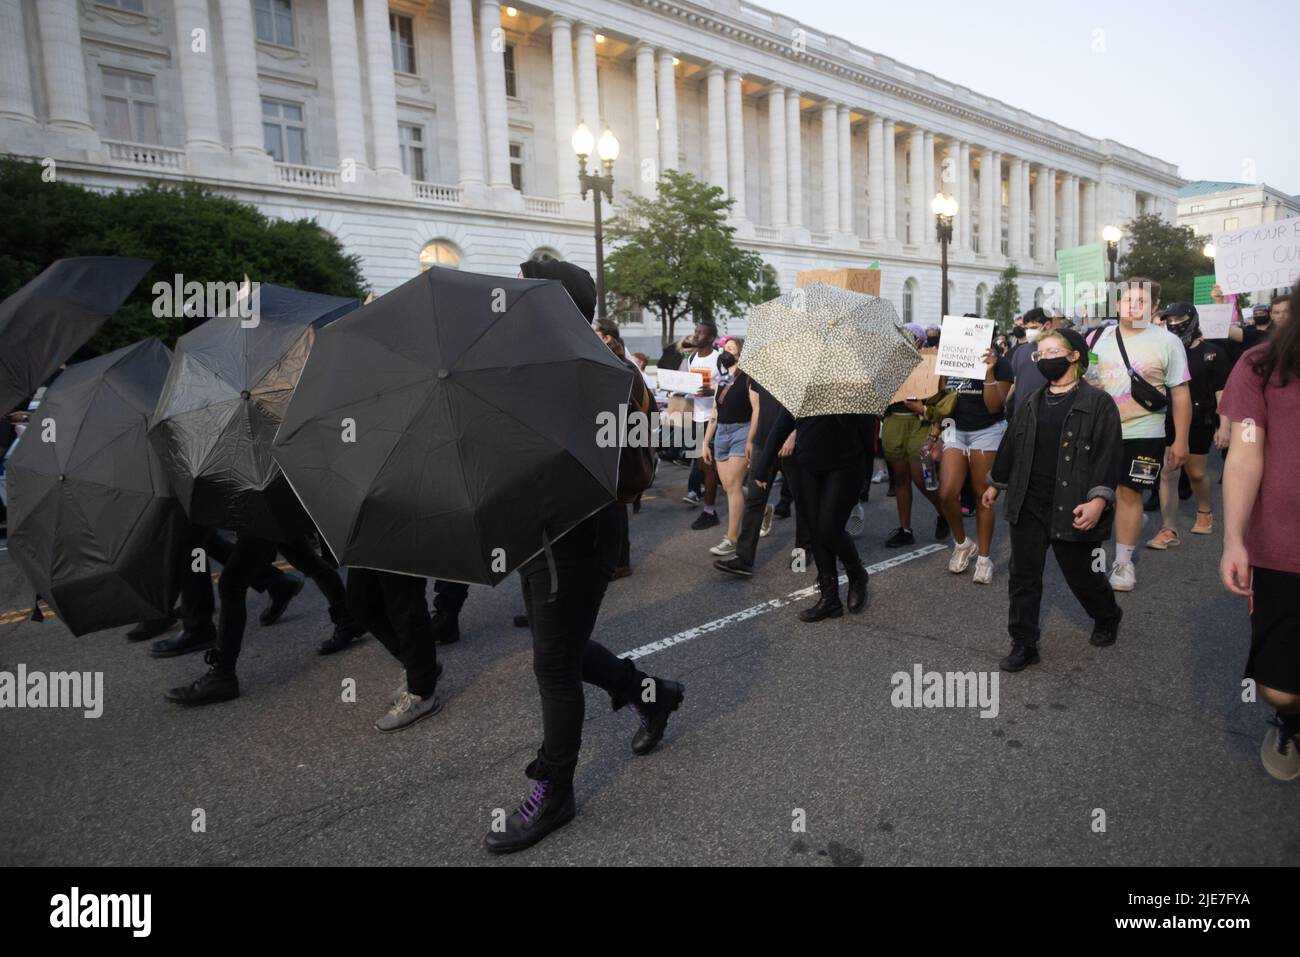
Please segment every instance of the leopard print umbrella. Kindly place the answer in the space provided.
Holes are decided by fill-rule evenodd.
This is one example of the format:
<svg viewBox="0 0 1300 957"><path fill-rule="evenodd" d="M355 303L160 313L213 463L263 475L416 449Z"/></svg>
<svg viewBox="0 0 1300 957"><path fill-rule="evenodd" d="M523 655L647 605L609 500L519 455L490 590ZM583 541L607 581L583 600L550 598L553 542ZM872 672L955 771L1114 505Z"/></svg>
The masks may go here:
<svg viewBox="0 0 1300 957"><path fill-rule="evenodd" d="M797 418L833 414L883 414L895 393L921 360L911 336L903 328L894 307L886 300L816 282L751 308L748 319L748 333L740 367L766 389Z"/></svg>

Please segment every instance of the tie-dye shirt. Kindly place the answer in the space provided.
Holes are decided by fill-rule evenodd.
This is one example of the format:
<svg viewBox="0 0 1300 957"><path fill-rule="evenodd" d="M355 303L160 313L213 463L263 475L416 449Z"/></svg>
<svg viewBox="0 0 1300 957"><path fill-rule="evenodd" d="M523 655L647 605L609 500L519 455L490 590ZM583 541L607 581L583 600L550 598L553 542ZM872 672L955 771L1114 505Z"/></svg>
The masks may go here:
<svg viewBox="0 0 1300 957"><path fill-rule="evenodd" d="M1166 411L1150 412L1132 397L1132 382L1115 338L1118 332L1118 326L1107 329L1090 351L1094 355L1085 375L1091 384L1109 393L1115 401L1121 418L1123 439L1165 438ZM1151 325L1139 333L1125 335L1124 344L1132 368L1149 383L1167 394L1174 387L1188 382L1190 378L1185 348L1179 338L1159 326Z"/></svg>

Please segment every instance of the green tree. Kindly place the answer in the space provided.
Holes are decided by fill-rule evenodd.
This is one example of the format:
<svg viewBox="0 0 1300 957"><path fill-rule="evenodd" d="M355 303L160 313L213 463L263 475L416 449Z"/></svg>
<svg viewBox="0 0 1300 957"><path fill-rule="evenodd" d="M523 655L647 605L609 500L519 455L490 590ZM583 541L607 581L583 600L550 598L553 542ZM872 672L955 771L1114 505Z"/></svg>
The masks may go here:
<svg viewBox="0 0 1300 957"><path fill-rule="evenodd" d="M339 242L310 219L272 220L253 206L213 193L198 184L165 185L153 182L137 190L100 193L72 184L42 181L38 164L0 157L0 255L0 298L6 297L58 258L83 255L121 255L153 259L155 264L132 295L89 345L99 351L109 351L154 334L171 345L183 329L181 318L158 318L153 315L154 282L172 283L178 273L187 281L234 283L247 274L252 280L329 294L364 298L367 292L358 257L346 254Z"/></svg>
<svg viewBox="0 0 1300 957"><path fill-rule="evenodd" d="M998 282L990 294L986 308L986 317L995 320L997 331L1002 332L1010 331L1015 315L1019 309L1019 293L1016 281L1019 274L1017 267L1013 264L1007 266L1001 274Z"/></svg>
<svg viewBox="0 0 1300 957"><path fill-rule="evenodd" d="M1124 229L1130 248L1119 261L1120 279L1128 275L1144 276L1156 280L1162 287L1161 301L1165 303L1178 302L1192 302L1195 277L1213 272L1213 265L1203 254L1203 239L1198 239L1190 228L1171 224L1155 215L1144 215L1130 221Z"/></svg>
<svg viewBox="0 0 1300 957"><path fill-rule="evenodd" d="M734 229L726 224L727 214L733 203L720 188L704 183L687 173L669 170L661 174L656 198L633 197L606 230L616 248L606 258L606 283L612 293L652 313L660 321L662 342L673 341L677 321L689 315L698 320L716 321L741 312L759 299L765 289L762 280L763 259L756 253L738 248L733 241Z"/></svg>

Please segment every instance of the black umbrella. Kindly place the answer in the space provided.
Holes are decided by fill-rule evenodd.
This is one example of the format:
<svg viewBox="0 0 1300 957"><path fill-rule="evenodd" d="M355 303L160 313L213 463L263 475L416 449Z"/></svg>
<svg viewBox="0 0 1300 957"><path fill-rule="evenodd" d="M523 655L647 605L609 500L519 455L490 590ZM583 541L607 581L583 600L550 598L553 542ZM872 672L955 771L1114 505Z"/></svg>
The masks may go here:
<svg viewBox="0 0 1300 957"><path fill-rule="evenodd" d="M124 301L153 264L150 260L106 256L59 259L0 304L0 416L8 413L43 384L54 372L91 338Z"/></svg>
<svg viewBox="0 0 1300 957"><path fill-rule="evenodd" d="M155 337L70 367L54 381L8 462L10 553L17 565L75 635L171 615L177 594L188 525L164 472L147 439L148 422L170 366L171 352Z"/></svg>
<svg viewBox="0 0 1300 957"><path fill-rule="evenodd" d="M433 268L322 331L275 440L275 456L340 563L472 583L493 584L616 496L619 443L599 441L599 413L616 411L628 399L632 376L592 331L559 282L494 277Z"/></svg>
<svg viewBox="0 0 1300 957"><path fill-rule="evenodd" d="M312 528L270 453L270 445L320 327L358 307L359 301L261 284L258 303L247 320L234 314L210 319L178 340L175 357L152 420L150 436L193 523L232 530L276 541L288 541Z"/></svg>

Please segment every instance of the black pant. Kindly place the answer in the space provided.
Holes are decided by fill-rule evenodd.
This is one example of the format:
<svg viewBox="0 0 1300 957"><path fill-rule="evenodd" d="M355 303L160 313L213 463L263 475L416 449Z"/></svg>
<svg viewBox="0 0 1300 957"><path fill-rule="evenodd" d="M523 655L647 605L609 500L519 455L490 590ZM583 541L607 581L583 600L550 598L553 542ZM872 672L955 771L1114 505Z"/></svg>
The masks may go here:
<svg viewBox="0 0 1300 957"><path fill-rule="evenodd" d="M458 616L468 596L469 584L439 580L435 580L434 587L435 595L433 605L435 613L442 613L454 618Z"/></svg>
<svg viewBox="0 0 1300 957"><path fill-rule="evenodd" d="M1111 624L1119 618L1120 611L1105 573L1094 569L1094 551L1101 546L1096 542L1070 542L1051 539L1047 507L1034 509L1026 503L1016 523L1010 526L1009 622L1008 629L1013 641L1036 644L1040 638L1039 619L1047 549L1051 547L1068 586L1087 614L1098 624Z"/></svg>
<svg viewBox="0 0 1300 957"><path fill-rule="evenodd" d="M857 502L862 482L863 462L859 461L842 468L823 471L802 470L797 491L798 500L809 526L813 556L818 572L818 583L824 593L838 592L838 573L836 559L843 563L846 570L856 570L863 567L855 545L845 528L849 515Z"/></svg>
<svg viewBox="0 0 1300 957"><path fill-rule="evenodd" d="M619 544L618 560L617 564L620 569L630 567L630 537L628 505L616 504L615 509L620 539Z"/></svg>
<svg viewBox="0 0 1300 957"><path fill-rule="evenodd" d="M770 496L772 477L755 476L751 468L747 480L747 487L741 528L736 545L736 556L749 567L753 567L764 513ZM781 494L783 502L787 494L793 497L799 482L799 468L793 456L778 459L778 467L784 477ZM795 507L795 546L805 549L809 547L806 525L803 511ZM758 488L755 478L768 482L765 488Z"/></svg>
<svg viewBox="0 0 1300 957"><path fill-rule="evenodd" d="M519 570L523 595L533 637L534 669L542 704L543 742L535 761L528 766L529 777L571 787L580 747L584 715L583 680L587 679L608 691L616 708L629 701L643 678L630 662L621 662L605 649L589 641L619 549L618 514L624 507L616 502L581 523L552 546L553 570L544 555L533 558Z"/></svg>
<svg viewBox="0 0 1300 957"><path fill-rule="evenodd" d="M211 561L215 561L224 567L229 563L234 544L218 533L215 529L193 526L189 549L184 556L186 572L181 581L180 609L184 629L192 633L210 633L213 628L212 619L215 606L213 589ZM276 585L288 583L288 576L274 566L274 554L271 559L251 570L248 586L261 593ZM208 559L196 572L193 548L202 548Z"/></svg>
<svg viewBox="0 0 1300 957"><path fill-rule="evenodd" d="M368 629L406 669L406 685L409 692L422 698L428 697L435 690L437 681L437 661L436 642L429 614L426 595L427 579L362 568L349 568L346 587L348 609L362 626Z"/></svg>

